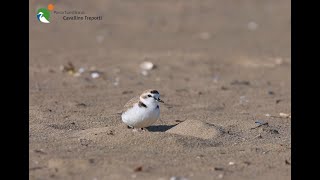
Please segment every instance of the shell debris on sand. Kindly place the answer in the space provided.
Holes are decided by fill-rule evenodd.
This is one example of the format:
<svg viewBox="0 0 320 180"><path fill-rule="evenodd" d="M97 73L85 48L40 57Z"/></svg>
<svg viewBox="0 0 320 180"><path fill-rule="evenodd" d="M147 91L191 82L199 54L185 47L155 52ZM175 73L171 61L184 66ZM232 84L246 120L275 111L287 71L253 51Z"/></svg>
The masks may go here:
<svg viewBox="0 0 320 180"><path fill-rule="evenodd" d="M279 113L280 117L287 118L291 118L291 115L289 114L283 113Z"/></svg>
<svg viewBox="0 0 320 180"><path fill-rule="evenodd" d="M141 72L142 75L144 76L148 76L149 72L147 71L150 71L155 68L155 66L152 62L148 61L144 61L144 62L140 64Z"/></svg>
<svg viewBox="0 0 320 180"><path fill-rule="evenodd" d="M92 72L91 73L91 78L95 79L100 77L100 73L96 71Z"/></svg>
<svg viewBox="0 0 320 180"><path fill-rule="evenodd" d="M203 139L211 139L216 137L222 134L222 132L219 128L212 124L210 124L197 120L187 120L166 131L168 133L176 134L180 135L191 136Z"/></svg>
<svg viewBox="0 0 320 180"><path fill-rule="evenodd" d="M155 66L152 62L146 61L140 64L140 68L143 70L151 70L155 68Z"/></svg>

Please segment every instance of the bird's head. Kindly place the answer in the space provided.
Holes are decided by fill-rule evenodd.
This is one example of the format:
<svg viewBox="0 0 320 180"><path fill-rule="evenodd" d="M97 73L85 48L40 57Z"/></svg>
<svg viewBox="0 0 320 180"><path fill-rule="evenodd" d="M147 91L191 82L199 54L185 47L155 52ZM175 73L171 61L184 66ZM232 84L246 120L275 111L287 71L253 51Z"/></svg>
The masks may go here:
<svg viewBox="0 0 320 180"><path fill-rule="evenodd" d="M140 102L141 100L144 104L149 105L154 104L158 105L159 102L163 103L165 102L160 99L160 94L157 90L151 89L144 91L140 96Z"/></svg>

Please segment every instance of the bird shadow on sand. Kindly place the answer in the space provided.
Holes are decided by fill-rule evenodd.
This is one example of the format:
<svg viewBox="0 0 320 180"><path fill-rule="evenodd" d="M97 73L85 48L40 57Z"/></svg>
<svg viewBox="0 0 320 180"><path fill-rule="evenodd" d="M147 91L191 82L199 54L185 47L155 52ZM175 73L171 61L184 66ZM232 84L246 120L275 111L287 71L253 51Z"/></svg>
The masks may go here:
<svg viewBox="0 0 320 180"><path fill-rule="evenodd" d="M147 130L151 132L164 132L174 127L175 126L177 125L156 125L158 126L153 126L147 127Z"/></svg>

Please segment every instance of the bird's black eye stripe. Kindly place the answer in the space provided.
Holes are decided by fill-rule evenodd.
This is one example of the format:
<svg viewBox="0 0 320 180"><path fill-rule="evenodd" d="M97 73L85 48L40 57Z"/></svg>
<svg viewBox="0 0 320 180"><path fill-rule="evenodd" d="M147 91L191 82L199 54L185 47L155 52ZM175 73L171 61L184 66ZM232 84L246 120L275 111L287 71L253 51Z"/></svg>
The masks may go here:
<svg viewBox="0 0 320 180"><path fill-rule="evenodd" d="M149 93L155 94L159 94L160 93L156 90L153 90Z"/></svg>
<svg viewBox="0 0 320 180"><path fill-rule="evenodd" d="M148 97L152 97L149 93Z"/></svg>

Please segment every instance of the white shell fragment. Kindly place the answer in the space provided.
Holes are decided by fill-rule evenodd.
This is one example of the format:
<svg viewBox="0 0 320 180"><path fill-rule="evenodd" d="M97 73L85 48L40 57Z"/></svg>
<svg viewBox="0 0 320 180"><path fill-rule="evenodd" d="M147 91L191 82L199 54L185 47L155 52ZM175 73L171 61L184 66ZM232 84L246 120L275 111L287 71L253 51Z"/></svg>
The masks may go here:
<svg viewBox="0 0 320 180"><path fill-rule="evenodd" d="M278 114L281 116L279 117L290 118L291 118L291 115L289 114L283 113Z"/></svg>
<svg viewBox="0 0 320 180"><path fill-rule="evenodd" d="M92 72L91 75L92 78L95 79L100 77L100 74L97 72Z"/></svg>
<svg viewBox="0 0 320 180"><path fill-rule="evenodd" d="M152 62L146 61L140 64L140 68L143 70L152 70L155 66Z"/></svg>
<svg viewBox="0 0 320 180"><path fill-rule="evenodd" d="M79 68L78 72L81 74L81 73L85 72L85 68L81 67L83 68Z"/></svg>
<svg viewBox="0 0 320 180"><path fill-rule="evenodd" d="M79 70L75 73L74 74L75 77L80 77L83 72L84 74L85 70L84 68L79 68Z"/></svg>

